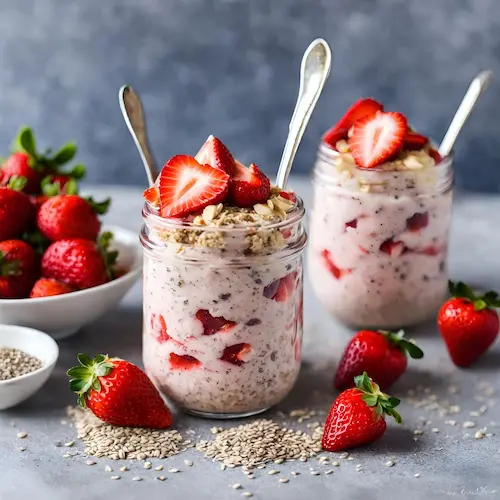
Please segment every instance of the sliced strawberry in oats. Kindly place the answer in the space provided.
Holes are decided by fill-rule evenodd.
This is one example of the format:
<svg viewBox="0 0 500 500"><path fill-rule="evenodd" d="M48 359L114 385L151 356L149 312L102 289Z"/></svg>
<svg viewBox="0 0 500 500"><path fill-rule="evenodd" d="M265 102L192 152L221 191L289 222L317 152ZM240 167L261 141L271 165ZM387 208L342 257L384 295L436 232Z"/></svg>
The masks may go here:
<svg viewBox="0 0 500 500"><path fill-rule="evenodd" d="M251 345L247 343L239 343L225 348L222 355L220 359L229 363L240 366L246 362L245 356L251 352Z"/></svg>
<svg viewBox="0 0 500 500"><path fill-rule="evenodd" d="M357 228L358 219L357 218L345 223L345 228L347 229L348 227L353 228Z"/></svg>
<svg viewBox="0 0 500 500"><path fill-rule="evenodd" d="M429 216L427 212L423 213L416 213L411 217L407 219L406 225L408 230L413 232L417 232L421 229L425 228L428 224L429 220Z"/></svg>
<svg viewBox="0 0 500 500"><path fill-rule="evenodd" d="M201 362L193 356L187 355L179 355L174 353L170 353L169 358L170 368L180 370L188 370L201 367Z"/></svg>
<svg viewBox="0 0 500 500"><path fill-rule="evenodd" d="M330 251L325 248L321 253L324 263L328 270L336 279L340 279L344 276L348 274L352 273L352 269L342 269L337 266L334 262L332 257Z"/></svg>
<svg viewBox="0 0 500 500"><path fill-rule="evenodd" d="M269 298L278 302L284 302L294 293L295 289L295 285L297 274L296 272L293 272L280 279L275 280L265 287L263 294L266 298Z"/></svg>
<svg viewBox="0 0 500 500"><path fill-rule="evenodd" d="M404 144L403 149L406 150L420 150L428 143L429 139L424 135L409 131L406 136L404 140Z"/></svg>
<svg viewBox="0 0 500 500"><path fill-rule="evenodd" d="M397 257L403 254L405 250L405 246L403 242L399 241L394 241L391 237L383 242L380 246L380 251L389 255L392 257Z"/></svg>
<svg viewBox="0 0 500 500"><path fill-rule="evenodd" d="M159 343L164 343L170 341L174 343L179 346L183 346L182 343L174 339L168 334L167 330L167 326L164 317L161 315L151 314L151 327L153 331L153 335Z"/></svg>
<svg viewBox="0 0 500 500"><path fill-rule="evenodd" d="M435 256L440 254L446 250L446 246L444 245L439 246L435 245L429 245L427 246L419 249L415 249L414 252L419 254L431 256Z"/></svg>
<svg viewBox="0 0 500 500"><path fill-rule="evenodd" d="M203 335L212 335L216 333L226 333L234 327L237 323L233 321L228 320L222 316L218 317L212 316L209 311L204 309L199 309L196 314L196 318L202 323L204 331L203 330Z"/></svg>

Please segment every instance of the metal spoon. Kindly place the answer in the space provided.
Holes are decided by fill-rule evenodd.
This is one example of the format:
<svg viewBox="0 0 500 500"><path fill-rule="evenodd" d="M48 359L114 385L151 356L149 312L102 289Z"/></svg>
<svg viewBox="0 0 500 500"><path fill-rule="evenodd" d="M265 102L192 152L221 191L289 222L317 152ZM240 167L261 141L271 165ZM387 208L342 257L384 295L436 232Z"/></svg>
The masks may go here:
<svg viewBox="0 0 500 500"><path fill-rule="evenodd" d="M149 186L153 185L158 175L158 171L148 143L147 136L146 126L143 109L139 96L129 85L123 85L119 91L119 101L122 114L128 129L137 147L147 175Z"/></svg>
<svg viewBox="0 0 500 500"><path fill-rule="evenodd" d="M464 124L471 113L479 98L490 84L493 74L492 70L487 70L478 74L472 81L465 95L456 112L439 148L439 152L441 156L448 156L451 152L455 142Z"/></svg>
<svg viewBox="0 0 500 500"><path fill-rule="evenodd" d="M325 40L318 38L312 42L306 50L302 59L300 74L300 87L296 105L289 126L289 133L285 145L277 174L276 185L282 189L285 188L295 155L309 120L318 100L325 83L329 75L331 66L331 51L329 46Z"/></svg>

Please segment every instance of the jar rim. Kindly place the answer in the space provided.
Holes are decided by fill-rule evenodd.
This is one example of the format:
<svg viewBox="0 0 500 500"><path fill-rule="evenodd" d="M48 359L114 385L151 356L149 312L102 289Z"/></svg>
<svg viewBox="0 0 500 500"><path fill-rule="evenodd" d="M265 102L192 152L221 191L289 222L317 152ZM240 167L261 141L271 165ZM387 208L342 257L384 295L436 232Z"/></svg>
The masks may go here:
<svg viewBox="0 0 500 500"><path fill-rule="evenodd" d="M242 233L246 233L250 230L255 229L265 230L280 229L299 223L305 217L305 209L303 201L297 194L294 208L287 213L287 218L278 222L257 224L236 224L217 226L201 226L185 220L173 218L169 219L162 217L147 203L144 204L142 212L143 220L147 224L151 221L156 225L162 229L177 230L191 230L199 232L229 232L235 234Z"/></svg>
<svg viewBox="0 0 500 500"><path fill-rule="evenodd" d="M319 154L325 155L327 159L332 160L341 157L341 153L334 149L322 139L318 148ZM440 158L442 159L434 165L434 168L442 167L444 164L447 168L451 165L454 159L454 154L453 150L450 154ZM367 168L356 166L359 171L365 171L385 173L386 172L395 173L404 172L404 170L400 171L394 170L385 170L377 167ZM435 144L432 140L431 143L436 150Z"/></svg>

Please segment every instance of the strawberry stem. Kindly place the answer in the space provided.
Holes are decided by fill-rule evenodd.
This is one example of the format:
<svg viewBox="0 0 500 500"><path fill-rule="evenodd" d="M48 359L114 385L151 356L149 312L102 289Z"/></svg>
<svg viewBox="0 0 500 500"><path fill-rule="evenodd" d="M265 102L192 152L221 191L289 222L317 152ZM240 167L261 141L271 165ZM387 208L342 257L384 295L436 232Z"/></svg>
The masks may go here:
<svg viewBox="0 0 500 500"><path fill-rule="evenodd" d="M463 298L468 300L473 303L475 310L480 311L485 309L500 308L500 301L499 294L495 291L489 291L482 295L478 295L466 284L462 282L455 282L449 281L448 289L451 295L456 298Z"/></svg>
<svg viewBox="0 0 500 500"><path fill-rule="evenodd" d="M114 279L115 275L114 268L117 261L118 255L118 250L110 251L109 249L114 237L111 232L105 232L100 235L99 241L99 248L106 267L106 269L108 276L111 280Z"/></svg>
<svg viewBox="0 0 500 500"><path fill-rule="evenodd" d="M381 392L379 386L370 379L366 371L362 375L356 376L354 380L356 387L363 393L362 400L370 407L374 407L377 415L387 414L393 417L397 423L402 423L402 416L394 409L401 403L398 398L391 397L386 394Z"/></svg>
<svg viewBox="0 0 500 500"><path fill-rule="evenodd" d="M7 260L7 252L0 251L0 276L17 276L23 274L20 268L21 260Z"/></svg>
<svg viewBox="0 0 500 500"><path fill-rule="evenodd" d="M87 355L81 353L77 355L79 366L73 367L68 370L67 374L70 378L70 389L78 395L77 400L79 405L84 408L86 407L86 395L92 390L99 392L102 387L98 377L104 377L108 375L114 367L112 360L106 355L99 354L93 360Z"/></svg>
<svg viewBox="0 0 500 500"><path fill-rule="evenodd" d="M409 354L411 358L416 359L420 359L424 356L424 352L417 346L413 340L404 338L405 333L404 330L400 330L397 332L393 332L389 331L379 330L379 333L385 336L388 340L388 341L399 349L405 354Z"/></svg>

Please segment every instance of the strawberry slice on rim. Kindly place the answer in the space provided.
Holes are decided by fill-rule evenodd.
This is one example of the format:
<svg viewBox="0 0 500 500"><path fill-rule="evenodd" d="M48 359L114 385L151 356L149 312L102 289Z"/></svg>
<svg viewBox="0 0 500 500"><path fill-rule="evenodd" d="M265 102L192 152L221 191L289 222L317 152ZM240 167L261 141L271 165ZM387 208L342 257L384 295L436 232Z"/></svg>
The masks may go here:
<svg viewBox="0 0 500 500"><path fill-rule="evenodd" d="M403 147L405 138L407 134L408 127L406 118L401 113L393 112L379 112L363 118L355 123L352 136L348 141L352 155L357 165L364 168L373 168L383 163L400 152Z"/></svg>
<svg viewBox="0 0 500 500"><path fill-rule="evenodd" d="M347 138L347 134L350 128L359 120L378 111L383 111L383 105L371 98L362 98L355 102L347 111L338 123L324 134L323 141L335 149L337 141Z"/></svg>
<svg viewBox="0 0 500 500"><path fill-rule="evenodd" d="M202 147L196 155L195 158L201 165L207 164L215 168L223 171L230 175L233 175L235 170L235 160L226 146L217 138L212 135L210 135Z"/></svg>
<svg viewBox="0 0 500 500"><path fill-rule="evenodd" d="M235 160L235 172L232 176L229 188L229 195L232 201L236 206L244 208L253 206L253 205L266 202L270 195L270 180L255 164L251 164L248 168L239 162Z"/></svg>
<svg viewBox="0 0 500 500"><path fill-rule="evenodd" d="M225 199L228 191L230 176L224 172L209 165L201 165L193 158L186 155L177 155L170 159L165 165L160 175L158 185L160 204L160 215L167 218L172 217L182 217L200 210L209 205L221 202Z"/></svg>

